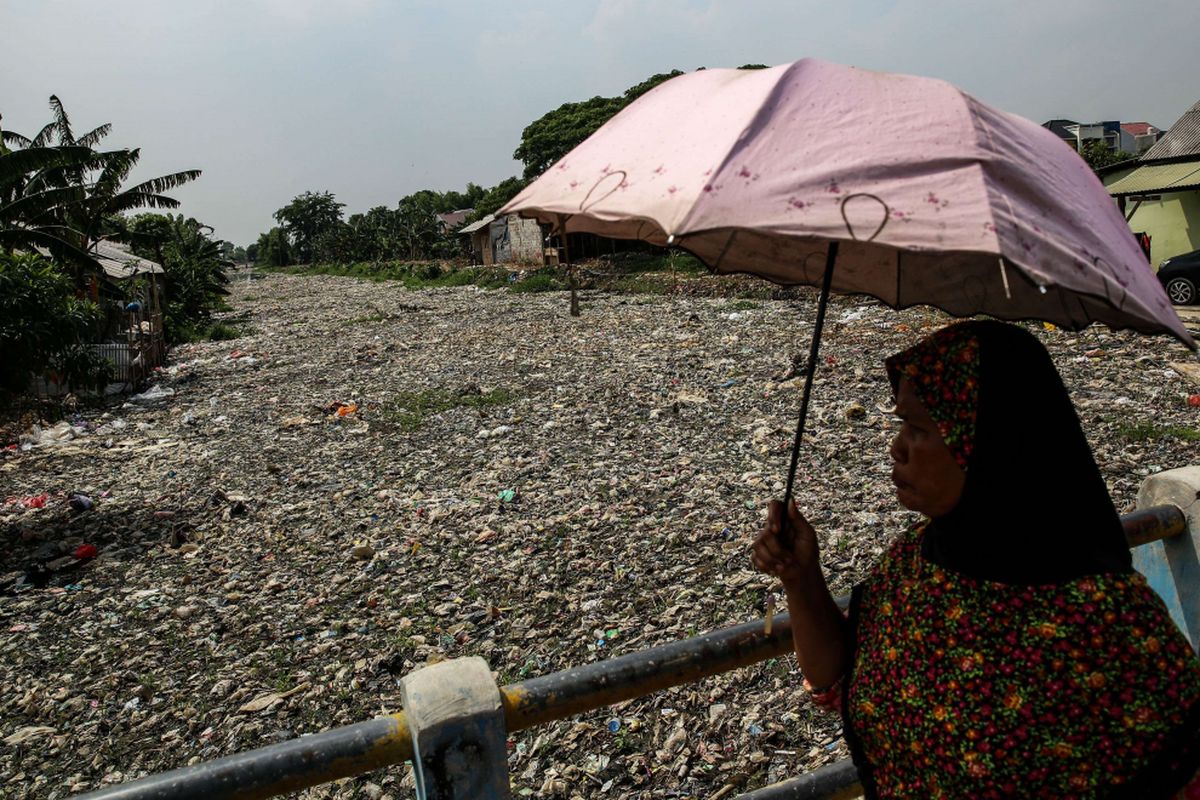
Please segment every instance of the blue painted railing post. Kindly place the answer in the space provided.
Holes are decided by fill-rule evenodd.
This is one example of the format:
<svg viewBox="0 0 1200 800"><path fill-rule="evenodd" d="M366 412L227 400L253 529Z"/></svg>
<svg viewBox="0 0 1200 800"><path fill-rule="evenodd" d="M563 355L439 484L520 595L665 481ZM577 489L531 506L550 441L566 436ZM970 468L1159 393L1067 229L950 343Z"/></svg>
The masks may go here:
<svg viewBox="0 0 1200 800"><path fill-rule="evenodd" d="M1200 499L1200 466L1190 466L1166 471L1147 477L1140 487L1137 502L1139 508L1168 504L1177 506L1184 514L1188 526L1184 534L1132 548L1134 567L1145 576L1152 587L1164 600L1172 617L1196 650L1200 653Z"/></svg>
<svg viewBox="0 0 1200 800"><path fill-rule="evenodd" d="M418 800L508 800L510 796L506 747L507 733L500 692L485 661L477 656L438 663L409 674L401 680L402 703L412 736L417 794Z"/></svg>

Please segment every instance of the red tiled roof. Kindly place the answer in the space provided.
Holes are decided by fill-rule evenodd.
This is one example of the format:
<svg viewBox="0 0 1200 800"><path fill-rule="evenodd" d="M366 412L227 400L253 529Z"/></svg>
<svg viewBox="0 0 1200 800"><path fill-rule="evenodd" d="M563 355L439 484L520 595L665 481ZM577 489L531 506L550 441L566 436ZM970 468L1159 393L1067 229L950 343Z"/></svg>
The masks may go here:
<svg viewBox="0 0 1200 800"><path fill-rule="evenodd" d="M1139 136L1148 134L1150 128L1155 127L1145 122L1131 122L1129 123L1122 123L1121 128L1130 135Z"/></svg>

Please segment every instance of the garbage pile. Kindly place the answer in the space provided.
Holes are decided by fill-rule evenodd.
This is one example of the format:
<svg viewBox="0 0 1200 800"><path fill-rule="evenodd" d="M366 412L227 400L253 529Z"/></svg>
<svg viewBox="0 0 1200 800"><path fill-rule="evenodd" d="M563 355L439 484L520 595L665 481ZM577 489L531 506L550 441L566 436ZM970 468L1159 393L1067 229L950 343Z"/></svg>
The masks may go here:
<svg viewBox="0 0 1200 800"><path fill-rule="evenodd" d="M253 327L241 340L181 346L146 392L0 446L0 781L15 796L59 797L396 711L402 674L442 659L479 654L506 684L761 617L773 586L749 566L748 549L770 499L781 496L815 307L814 298L770 301L682 296L582 293L583 316L569 317L565 293L521 294L464 287L419 291L334 277L275 276L235 287L231 302ZM514 792L523 797L730 796L846 756L837 720L813 709L802 690L793 658L782 658L512 736L509 757ZM822 539L823 561L835 592L848 591L911 516L892 497L887 446L896 429L882 359L947 321L932 309L895 312L867 298L837 298L831 306L796 492ZM1172 341L1094 328L1075 334L1036 325L1068 383L1119 510L1129 508L1144 475L1193 463L1200 420L1186 350ZM411 773L400 766L310 792L313 797L411 797Z"/></svg>

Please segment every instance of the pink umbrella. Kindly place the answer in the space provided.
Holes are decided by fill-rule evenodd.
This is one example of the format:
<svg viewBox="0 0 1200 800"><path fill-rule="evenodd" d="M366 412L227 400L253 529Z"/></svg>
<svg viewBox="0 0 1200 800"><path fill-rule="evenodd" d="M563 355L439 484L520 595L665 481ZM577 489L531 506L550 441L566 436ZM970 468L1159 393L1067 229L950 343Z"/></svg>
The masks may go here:
<svg viewBox="0 0 1200 800"><path fill-rule="evenodd" d="M1170 334L1194 350L1196 344L1179 319L1113 201L1083 160L1052 133L1022 118L995 109L940 80L867 71L811 59L763 70L711 69L674 78L641 97L568 154L500 210L558 225L559 230L641 240L688 249L717 273L751 273L782 284L823 285L796 443L802 433L828 291L869 294L896 308L928 303L959 317L983 313L1006 320L1044 320L1075 331L1097 320L1115 328Z"/></svg>

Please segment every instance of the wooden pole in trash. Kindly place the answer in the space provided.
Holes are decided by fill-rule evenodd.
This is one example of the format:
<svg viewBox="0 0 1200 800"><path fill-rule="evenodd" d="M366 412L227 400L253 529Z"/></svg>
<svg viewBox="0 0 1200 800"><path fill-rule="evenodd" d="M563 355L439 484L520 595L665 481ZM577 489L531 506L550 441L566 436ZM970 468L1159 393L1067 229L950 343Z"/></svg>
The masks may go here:
<svg viewBox="0 0 1200 800"><path fill-rule="evenodd" d="M559 231L562 240L564 260L567 266L568 280L570 292L570 315L577 317L581 315L577 292L577 284L573 267L571 263L566 228L567 216L558 215Z"/></svg>

